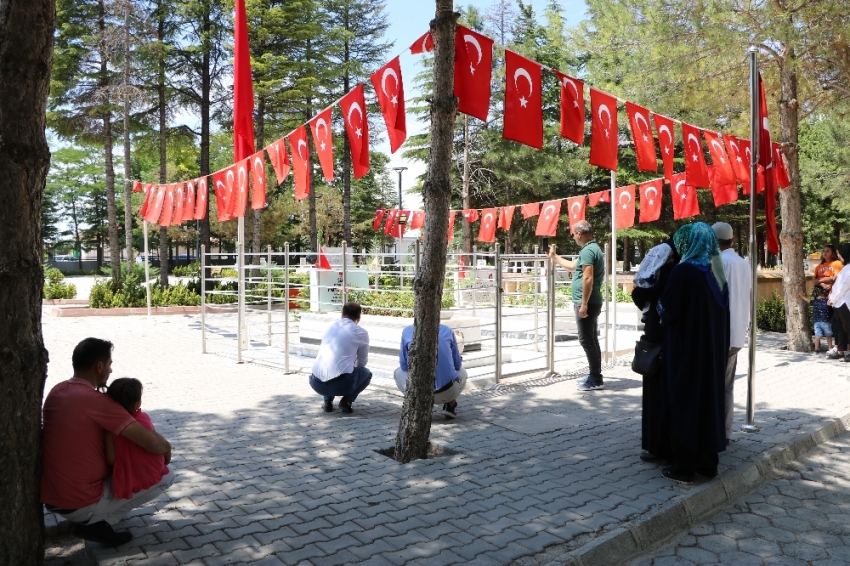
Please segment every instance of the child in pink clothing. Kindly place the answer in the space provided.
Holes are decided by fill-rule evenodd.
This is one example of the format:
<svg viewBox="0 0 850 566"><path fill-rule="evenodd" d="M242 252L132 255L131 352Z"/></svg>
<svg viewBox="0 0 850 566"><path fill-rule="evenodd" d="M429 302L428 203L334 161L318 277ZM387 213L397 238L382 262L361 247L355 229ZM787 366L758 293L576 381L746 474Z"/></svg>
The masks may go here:
<svg viewBox="0 0 850 566"><path fill-rule="evenodd" d="M121 436L116 436L106 432L105 447L107 463L113 464L112 489L115 497L122 499L131 499L136 493L149 488L158 483L169 471L165 463L165 456L153 454ZM147 414L140 410L143 386L139 380L132 378L118 378L110 384L106 393L129 412L139 424L152 431L155 430L150 418Z"/></svg>

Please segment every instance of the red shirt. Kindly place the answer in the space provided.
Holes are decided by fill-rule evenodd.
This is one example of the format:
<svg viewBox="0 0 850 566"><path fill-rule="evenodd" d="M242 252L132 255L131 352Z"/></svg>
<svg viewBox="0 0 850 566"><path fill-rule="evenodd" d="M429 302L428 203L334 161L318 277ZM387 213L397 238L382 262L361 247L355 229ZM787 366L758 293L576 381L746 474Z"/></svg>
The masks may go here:
<svg viewBox="0 0 850 566"><path fill-rule="evenodd" d="M45 400L42 415L42 436L43 464L41 486L41 502L65 509L77 509L91 505L100 500L103 492L103 481L109 474L109 467L106 461L104 447L104 431L108 430L117 436L135 420L124 408L108 396L95 390L90 383L80 378L73 378L55 385Z"/></svg>
<svg viewBox="0 0 850 566"><path fill-rule="evenodd" d="M160 481L169 471L165 463L165 456L153 454L129 440L120 436L114 436L115 456L112 479L112 487L114 495L121 499L131 499L134 494L151 487ZM149 430L154 431L154 427L148 415L140 410L135 415L136 421Z"/></svg>

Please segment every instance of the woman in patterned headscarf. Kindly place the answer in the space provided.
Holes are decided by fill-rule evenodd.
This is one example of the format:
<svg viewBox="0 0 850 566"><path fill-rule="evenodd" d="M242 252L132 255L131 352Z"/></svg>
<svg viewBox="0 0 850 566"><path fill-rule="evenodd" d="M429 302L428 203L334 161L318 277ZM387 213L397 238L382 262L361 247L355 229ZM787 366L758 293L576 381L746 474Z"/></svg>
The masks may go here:
<svg viewBox="0 0 850 566"><path fill-rule="evenodd" d="M696 473L707 478L717 476L718 453L725 450L725 415L724 380L729 343L729 327L728 292L717 240L712 228L706 223L699 222L685 225L674 234L674 245L681 259L670 275L658 305L661 321L665 328L664 344L665 364L662 404L662 418L671 436L672 466L663 469L663 476L683 483L692 483Z"/></svg>

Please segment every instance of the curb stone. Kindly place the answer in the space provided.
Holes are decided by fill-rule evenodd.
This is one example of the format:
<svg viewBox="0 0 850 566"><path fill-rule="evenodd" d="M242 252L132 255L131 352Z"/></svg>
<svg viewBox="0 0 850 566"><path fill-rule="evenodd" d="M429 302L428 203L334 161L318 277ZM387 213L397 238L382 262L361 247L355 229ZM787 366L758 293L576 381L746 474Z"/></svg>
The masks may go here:
<svg viewBox="0 0 850 566"><path fill-rule="evenodd" d="M571 551L560 545L553 546L534 556L520 558L512 564L519 566L596 566L621 564L639 554L647 552L675 533L688 528L715 513L718 509L748 493L773 476L773 470L783 468L809 451L850 429L850 413L842 417L832 419L826 425L788 445L776 446L761 453L754 462L738 470L718 476L717 481L711 481L653 510L638 520L629 522Z"/></svg>

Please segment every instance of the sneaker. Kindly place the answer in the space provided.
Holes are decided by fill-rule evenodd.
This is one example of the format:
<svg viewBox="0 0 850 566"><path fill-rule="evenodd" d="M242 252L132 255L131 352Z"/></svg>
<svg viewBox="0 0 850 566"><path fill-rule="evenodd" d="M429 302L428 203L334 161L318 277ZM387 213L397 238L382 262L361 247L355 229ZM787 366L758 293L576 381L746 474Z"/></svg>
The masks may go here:
<svg viewBox="0 0 850 566"><path fill-rule="evenodd" d="M680 483L688 485L692 484L694 479L693 475L689 476L683 475L685 474L674 473L672 467L667 467L662 470L663 477L667 478Z"/></svg>
<svg viewBox="0 0 850 566"><path fill-rule="evenodd" d="M328 412L328 413L333 411L333 400L323 401L323 408L324 412Z"/></svg>
<svg viewBox="0 0 850 566"><path fill-rule="evenodd" d="M349 414L353 413L353 409L351 403L344 399L341 399L339 403L339 407L343 413L345 413Z"/></svg>
<svg viewBox="0 0 850 566"><path fill-rule="evenodd" d="M604 383L602 377L594 379L591 382L591 387L589 387L593 390L600 390L605 388Z"/></svg>
<svg viewBox="0 0 850 566"><path fill-rule="evenodd" d="M579 391L588 391L592 390L593 383L592 379L589 375L583 380L577 383L577 387Z"/></svg>
<svg viewBox="0 0 850 566"><path fill-rule="evenodd" d="M125 531L117 532L105 521L101 521L90 525L77 524L74 529L74 534L80 539L96 542L109 547L116 547L128 543L133 537L129 532Z"/></svg>
<svg viewBox="0 0 850 566"><path fill-rule="evenodd" d="M848 353L843 356L840 361L845 362L850 362L850 353Z"/></svg>
<svg viewBox="0 0 850 566"><path fill-rule="evenodd" d="M457 402L451 402L443 405L442 409L442 413L446 418L453 419L457 417L456 410L457 406Z"/></svg>
<svg viewBox="0 0 850 566"><path fill-rule="evenodd" d="M835 346L834 346L826 351L827 354L837 353L837 347Z"/></svg>
<svg viewBox="0 0 850 566"><path fill-rule="evenodd" d="M832 359L843 359L845 355L841 354L840 354L836 351L831 351L827 354L827 358Z"/></svg>

